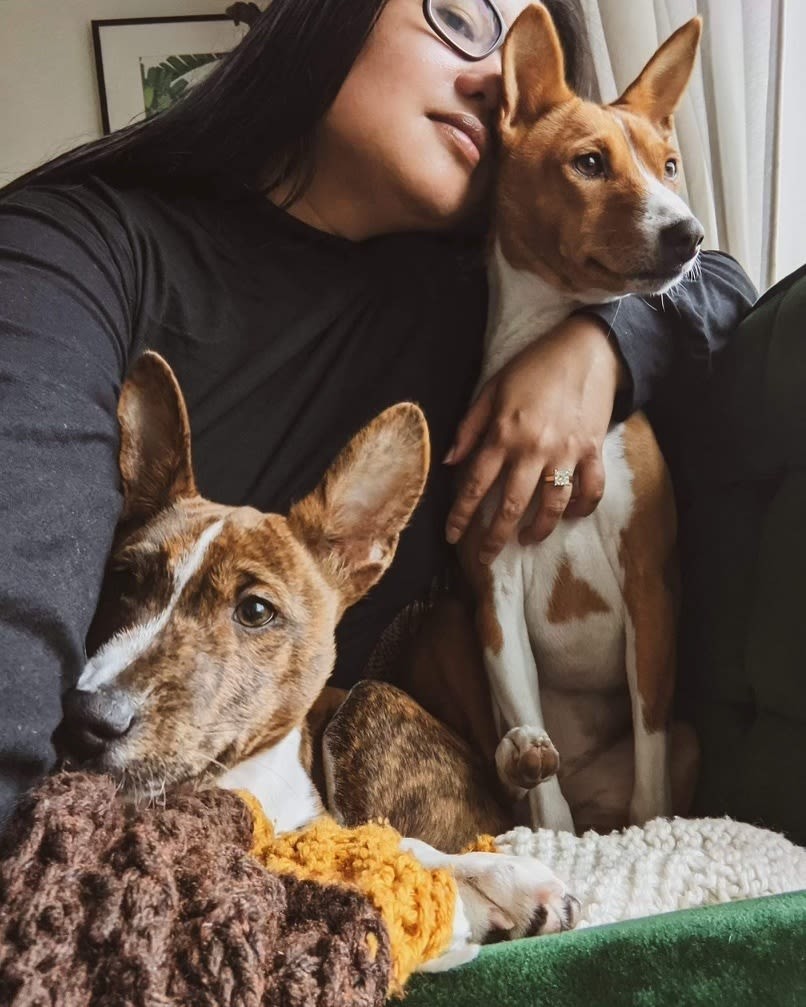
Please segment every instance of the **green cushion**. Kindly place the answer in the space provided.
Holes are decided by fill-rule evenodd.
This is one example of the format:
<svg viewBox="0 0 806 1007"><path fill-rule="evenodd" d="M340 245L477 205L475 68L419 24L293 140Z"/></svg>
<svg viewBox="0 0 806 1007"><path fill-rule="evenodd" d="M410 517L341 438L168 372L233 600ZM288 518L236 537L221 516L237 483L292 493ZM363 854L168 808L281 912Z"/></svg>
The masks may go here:
<svg viewBox="0 0 806 1007"><path fill-rule="evenodd" d="M681 672L685 707L697 727L702 749L700 781L694 812L699 815L728 815L785 832L794 842L806 846L806 802L802 798L806 761L806 268L773 287L739 327L719 365L690 454L699 489L684 517L685 578Z"/></svg>
<svg viewBox="0 0 806 1007"><path fill-rule="evenodd" d="M806 892L690 910L542 938L500 944L484 949L478 960L452 972L413 978L404 1007L555 1007L683 1007L696 1004L736 1006L761 1004L801 1007L806 1004Z"/></svg>

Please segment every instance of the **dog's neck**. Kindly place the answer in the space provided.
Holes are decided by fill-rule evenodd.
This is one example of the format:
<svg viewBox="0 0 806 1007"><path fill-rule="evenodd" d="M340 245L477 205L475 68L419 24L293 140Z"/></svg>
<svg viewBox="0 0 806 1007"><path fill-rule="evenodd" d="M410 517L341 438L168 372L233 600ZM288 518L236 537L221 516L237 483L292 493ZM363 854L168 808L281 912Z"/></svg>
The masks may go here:
<svg viewBox="0 0 806 1007"><path fill-rule="evenodd" d="M515 356L528 345L549 332L576 310L586 305L613 299L613 295L599 290L578 294L560 290L533 271L516 268L507 260L502 250L500 239L495 238L488 264L489 302L488 319L485 337L485 360L480 385L493 376Z"/></svg>
<svg viewBox="0 0 806 1007"><path fill-rule="evenodd" d="M229 770L217 780L217 785L226 789L247 791L259 800L267 817L272 823L277 834L301 828L326 812L311 778L303 765L301 755L302 735L300 729L296 728L277 744L245 760Z"/></svg>
<svg viewBox="0 0 806 1007"><path fill-rule="evenodd" d="M575 297L552 286L534 272L516 268L509 263L502 250L500 239L496 238L488 264L489 301L488 320L485 338L485 360L482 382L495 374L519 352L537 338L548 332L569 315L580 304Z"/></svg>

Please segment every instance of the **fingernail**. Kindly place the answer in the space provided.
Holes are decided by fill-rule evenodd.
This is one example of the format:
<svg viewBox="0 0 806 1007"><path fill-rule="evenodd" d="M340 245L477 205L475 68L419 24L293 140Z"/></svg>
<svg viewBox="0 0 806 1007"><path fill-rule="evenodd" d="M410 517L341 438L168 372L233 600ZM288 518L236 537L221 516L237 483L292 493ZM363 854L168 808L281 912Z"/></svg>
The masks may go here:
<svg viewBox="0 0 806 1007"><path fill-rule="evenodd" d="M446 530L446 538L448 543L452 545L457 543L460 537L458 529L451 527Z"/></svg>
<svg viewBox="0 0 806 1007"><path fill-rule="evenodd" d="M443 460L443 464L451 464L453 461L456 453L456 449L453 445L446 455Z"/></svg>

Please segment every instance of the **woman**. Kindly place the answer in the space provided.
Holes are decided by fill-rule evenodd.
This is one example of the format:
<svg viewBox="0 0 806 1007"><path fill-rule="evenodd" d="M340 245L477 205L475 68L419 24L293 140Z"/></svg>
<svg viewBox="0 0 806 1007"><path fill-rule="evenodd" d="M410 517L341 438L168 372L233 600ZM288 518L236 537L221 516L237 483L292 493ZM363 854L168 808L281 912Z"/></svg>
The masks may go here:
<svg viewBox="0 0 806 1007"><path fill-rule="evenodd" d="M458 428L477 376L487 303L479 229L492 166L488 138L499 96L501 42L524 0L472 0L274 0L236 52L178 106L158 118L68 154L18 180L0 194L0 503L3 541L0 586L0 806L50 761L49 735L59 718L59 692L78 672L119 508L115 403L129 363L148 345L164 354L175 369L189 403L200 490L217 501L281 511L311 488L348 437L389 403L414 398L426 410L438 459L423 503L386 579L341 625L336 683L354 682L380 632L403 606L424 593L444 562L446 544L465 529L483 487L501 470L525 475L534 487L557 459L576 459L580 490L573 513L589 514L602 490L600 449L613 408L620 417L669 387L671 373L704 366L749 304L753 291L740 269L725 256L704 255L702 281L686 286L665 314L638 298L581 313L528 350L489 385ZM571 77L580 76L570 3L549 4L562 26ZM483 552L493 555L529 501L520 499L498 519ZM545 537L559 518L557 499L547 492L528 536ZM479 447L450 512L451 468Z"/></svg>

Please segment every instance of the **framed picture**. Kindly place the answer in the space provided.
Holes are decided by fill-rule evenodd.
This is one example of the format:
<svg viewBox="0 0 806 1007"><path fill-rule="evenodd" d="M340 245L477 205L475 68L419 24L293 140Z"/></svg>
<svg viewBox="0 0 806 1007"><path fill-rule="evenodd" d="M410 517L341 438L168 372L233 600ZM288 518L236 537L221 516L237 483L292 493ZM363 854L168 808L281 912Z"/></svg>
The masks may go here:
<svg viewBox="0 0 806 1007"><path fill-rule="evenodd" d="M237 24L229 15L208 15L105 20L92 20L92 29L104 133L108 133L154 115L173 104L190 87L212 70L218 59L237 45L249 29L247 24Z"/></svg>

